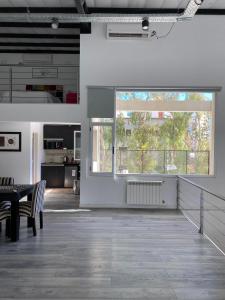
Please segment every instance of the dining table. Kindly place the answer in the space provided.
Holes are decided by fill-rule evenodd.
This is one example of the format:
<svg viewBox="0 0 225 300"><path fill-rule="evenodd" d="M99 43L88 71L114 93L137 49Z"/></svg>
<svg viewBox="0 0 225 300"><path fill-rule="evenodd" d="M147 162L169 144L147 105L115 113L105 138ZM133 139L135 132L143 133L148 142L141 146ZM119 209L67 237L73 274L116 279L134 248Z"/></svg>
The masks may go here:
<svg viewBox="0 0 225 300"><path fill-rule="evenodd" d="M34 187L34 185L32 184L15 184L17 185L4 186L0 186L0 202L3 201L10 201L11 203L11 216L10 227L11 241L18 241L19 239L20 215L19 217L19 203L22 198L27 197L27 201L32 201L32 195ZM32 226L32 222L30 218L29 217L27 223L28 227Z"/></svg>

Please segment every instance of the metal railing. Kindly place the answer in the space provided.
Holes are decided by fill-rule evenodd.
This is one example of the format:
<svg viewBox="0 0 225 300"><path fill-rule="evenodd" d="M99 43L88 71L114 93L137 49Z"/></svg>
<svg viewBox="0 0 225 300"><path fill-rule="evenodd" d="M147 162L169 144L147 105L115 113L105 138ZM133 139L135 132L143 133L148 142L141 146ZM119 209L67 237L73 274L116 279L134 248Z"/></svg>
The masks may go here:
<svg viewBox="0 0 225 300"><path fill-rule="evenodd" d="M202 151L180 150L143 150L139 149L133 150L128 149L125 147L121 147L116 150L117 163L116 161L117 169L117 173L149 173L172 174L194 174L209 175L210 171L210 151Z"/></svg>
<svg viewBox="0 0 225 300"><path fill-rule="evenodd" d="M0 65L0 103L54 103L60 104L63 103L70 103L79 104L79 66L71 65L72 66L64 65L32 65Z"/></svg>
<svg viewBox="0 0 225 300"><path fill-rule="evenodd" d="M225 197L221 195L215 193L181 176L177 176L177 208L182 211L185 217L193 223L198 229L200 233L205 235L221 250L225 253Z"/></svg>

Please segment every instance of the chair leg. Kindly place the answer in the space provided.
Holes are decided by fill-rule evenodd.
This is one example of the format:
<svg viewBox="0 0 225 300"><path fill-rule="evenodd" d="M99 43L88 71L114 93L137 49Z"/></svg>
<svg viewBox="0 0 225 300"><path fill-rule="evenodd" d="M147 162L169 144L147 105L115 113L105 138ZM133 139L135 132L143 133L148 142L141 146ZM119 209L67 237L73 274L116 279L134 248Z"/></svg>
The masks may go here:
<svg viewBox="0 0 225 300"><path fill-rule="evenodd" d="M37 233L36 232L36 225L35 218L32 219L33 224L32 225L33 230L33 234L35 237Z"/></svg>
<svg viewBox="0 0 225 300"><path fill-rule="evenodd" d="M40 220L40 229L43 229L43 213L41 210L39 214Z"/></svg>
<svg viewBox="0 0 225 300"><path fill-rule="evenodd" d="M2 232L2 223L0 221L0 232Z"/></svg>
<svg viewBox="0 0 225 300"><path fill-rule="evenodd" d="M10 239L11 235L11 222L10 218L7 218L6 221L6 229L5 233L6 237L9 237Z"/></svg>

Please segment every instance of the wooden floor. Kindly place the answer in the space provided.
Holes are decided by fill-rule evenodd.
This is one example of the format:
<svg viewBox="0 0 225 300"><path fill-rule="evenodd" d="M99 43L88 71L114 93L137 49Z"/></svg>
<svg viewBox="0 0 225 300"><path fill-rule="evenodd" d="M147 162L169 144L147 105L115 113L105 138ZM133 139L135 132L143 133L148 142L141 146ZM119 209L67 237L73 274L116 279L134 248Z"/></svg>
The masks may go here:
<svg viewBox="0 0 225 300"><path fill-rule="evenodd" d="M58 210L72 210L78 208L79 208L79 195L75 195L72 189L72 188L56 188L52 189L46 189L44 207L45 211L53 210L57 211Z"/></svg>
<svg viewBox="0 0 225 300"><path fill-rule="evenodd" d="M21 225L21 240L15 244L6 240L2 231L0 239L0 299L143 299L159 300L164 299L176 300L177 299L204 300L225 299L225 257L207 240L197 233L196 229L176 211L118 210L82 210L72 213L44 213L45 226L43 231L38 230L38 236L33 238L31 230L26 228L25 219Z"/></svg>

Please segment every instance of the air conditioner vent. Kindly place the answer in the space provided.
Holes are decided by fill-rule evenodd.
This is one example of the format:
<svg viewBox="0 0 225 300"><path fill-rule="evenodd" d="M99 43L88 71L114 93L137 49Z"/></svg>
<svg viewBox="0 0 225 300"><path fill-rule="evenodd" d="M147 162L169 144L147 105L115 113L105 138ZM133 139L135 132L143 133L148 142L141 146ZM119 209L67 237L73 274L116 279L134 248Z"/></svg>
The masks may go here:
<svg viewBox="0 0 225 300"><path fill-rule="evenodd" d="M142 39L145 38L149 38L149 34L143 33L113 33L115 32L111 33L111 31L108 36L110 38L138 38Z"/></svg>
<svg viewBox="0 0 225 300"><path fill-rule="evenodd" d="M150 37L150 32L148 31L143 31L141 25L139 24L134 23L132 24L128 23L130 24L107 24L107 39L127 39L149 39Z"/></svg>

